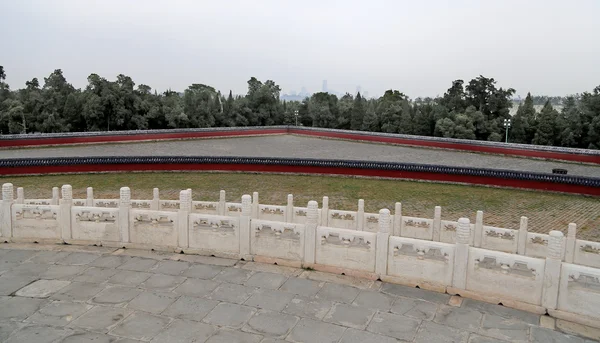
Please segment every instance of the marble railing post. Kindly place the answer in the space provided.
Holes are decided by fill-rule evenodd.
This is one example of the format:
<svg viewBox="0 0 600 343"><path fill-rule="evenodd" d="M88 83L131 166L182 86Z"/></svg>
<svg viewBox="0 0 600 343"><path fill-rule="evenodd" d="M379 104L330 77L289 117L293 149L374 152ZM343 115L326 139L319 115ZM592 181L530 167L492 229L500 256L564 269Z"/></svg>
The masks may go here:
<svg viewBox="0 0 600 343"><path fill-rule="evenodd" d="M322 206L321 221L320 226L328 227L328 220L329 216L328 213L329 209L328 200L329 200L327 196L324 196L322 202Z"/></svg>
<svg viewBox="0 0 600 343"><path fill-rule="evenodd" d="M467 218L460 218L458 221L458 226L456 235L455 256L453 270L453 278L452 287L459 289L466 289L466 284L469 254L470 232L470 220Z"/></svg>
<svg viewBox="0 0 600 343"><path fill-rule="evenodd" d="M518 243L517 253L520 255L526 255L526 247L528 236L528 218L524 216L522 216L520 220L520 225L518 234L518 238L517 245Z"/></svg>
<svg viewBox="0 0 600 343"><path fill-rule="evenodd" d="M375 270L376 274L380 277L387 274L387 266L388 256L389 242L390 230L391 222L390 211L387 209L382 209L379 211L378 230L377 234L376 251L376 261Z"/></svg>
<svg viewBox="0 0 600 343"><path fill-rule="evenodd" d="M2 201L0 215L1 216L0 221L1 228L0 232L2 236L2 241L8 241L9 238L12 237L12 206L14 198L14 189L12 183L6 183L2 185Z"/></svg>
<svg viewBox="0 0 600 343"><path fill-rule="evenodd" d="M15 203L18 204L24 204L24 191L23 187L18 187L17 190L17 198Z"/></svg>
<svg viewBox="0 0 600 343"><path fill-rule="evenodd" d="M153 188L153 198L151 204L150 209L154 211L158 211L160 207L160 203L159 188Z"/></svg>
<svg viewBox="0 0 600 343"><path fill-rule="evenodd" d="M307 212L305 226L304 251L304 260L303 267L307 267L315 264L317 237L316 238L318 223L318 203L315 201L309 201L307 207Z"/></svg>
<svg viewBox="0 0 600 343"><path fill-rule="evenodd" d="M68 240L72 238L71 229L71 209L73 200L72 191L72 185L62 185L62 199L60 199L59 212L60 210L60 217L61 235L63 240Z"/></svg>
<svg viewBox="0 0 600 343"><path fill-rule="evenodd" d="M59 201L60 191L58 187L53 187L52 190L52 194L51 205L59 205Z"/></svg>
<svg viewBox="0 0 600 343"><path fill-rule="evenodd" d="M252 198L252 202L251 213L252 218L257 219L259 218L259 193L257 192L253 192Z"/></svg>
<svg viewBox="0 0 600 343"><path fill-rule="evenodd" d="M364 231L364 211L365 213L364 206L364 199L359 199L358 201L358 205L357 218L356 216L357 222L356 229L360 231Z"/></svg>
<svg viewBox="0 0 600 343"><path fill-rule="evenodd" d="M396 236L401 236L402 215L402 205L400 202L396 202L395 205L394 218L394 222L393 235Z"/></svg>
<svg viewBox="0 0 600 343"><path fill-rule="evenodd" d="M441 206L435 206L434 212L433 229L433 241L439 242L440 241L441 231Z"/></svg>
<svg viewBox="0 0 600 343"><path fill-rule="evenodd" d="M250 255L251 227L252 197L249 195L242 195L242 209L240 217L240 227L239 231L240 235L239 239L240 245L240 258L245 258Z"/></svg>
<svg viewBox="0 0 600 343"><path fill-rule="evenodd" d="M123 187L120 189L119 212L119 228L121 236L121 243L129 243L129 221L131 205L131 192L129 187Z"/></svg>
<svg viewBox="0 0 600 343"><path fill-rule="evenodd" d="M224 190L220 190L219 195L219 201L217 211L218 209L218 215L222 215L222 216L226 215L227 211L226 204L226 191Z"/></svg>
<svg viewBox="0 0 600 343"><path fill-rule="evenodd" d="M479 248L480 247L481 247L483 235L483 211L477 211L476 216L475 229L474 246Z"/></svg>
<svg viewBox="0 0 600 343"><path fill-rule="evenodd" d="M191 210L191 193L187 190L181 190L180 193L180 207L178 211L178 242L179 248L183 249L188 248L189 244L189 240L188 217Z"/></svg>
<svg viewBox="0 0 600 343"><path fill-rule="evenodd" d="M547 309L556 309L558 298L560 279L562 261L561 260L562 253L564 246L564 235L559 231L554 230L549 233L548 246L548 251L545 264L543 288L542 293L542 300L541 305Z"/></svg>
<svg viewBox="0 0 600 343"><path fill-rule="evenodd" d="M94 200L93 189L92 187L88 187L86 191L87 191L86 198L86 206L92 207L93 205L94 207Z"/></svg>
<svg viewBox="0 0 600 343"><path fill-rule="evenodd" d="M568 226L567 238L566 239L565 254L564 258L565 262L570 263L574 263L574 260L576 248L576 237L577 225L574 223L570 223Z"/></svg>
<svg viewBox="0 0 600 343"><path fill-rule="evenodd" d="M286 211L285 220L286 222L291 223L294 221L294 207L293 194L288 194L287 199Z"/></svg>

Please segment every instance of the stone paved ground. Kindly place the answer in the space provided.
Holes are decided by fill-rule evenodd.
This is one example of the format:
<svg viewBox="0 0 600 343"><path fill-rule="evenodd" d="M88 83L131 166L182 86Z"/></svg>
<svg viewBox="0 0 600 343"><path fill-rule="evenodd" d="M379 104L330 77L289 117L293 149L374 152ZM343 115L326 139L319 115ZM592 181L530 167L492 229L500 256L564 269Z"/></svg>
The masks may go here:
<svg viewBox="0 0 600 343"><path fill-rule="evenodd" d="M1 244L0 249L0 342L162 342L255 343L300 342L387 343L395 342L442 343L447 342L492 343L511 342L568 343L588 343L592 341L546 328L548 319L529 313L466 299L458 306L449 295L384 283L278 266L208 257L92 247ZM568 329L573 327L557 321L558 326Z"/></svg>

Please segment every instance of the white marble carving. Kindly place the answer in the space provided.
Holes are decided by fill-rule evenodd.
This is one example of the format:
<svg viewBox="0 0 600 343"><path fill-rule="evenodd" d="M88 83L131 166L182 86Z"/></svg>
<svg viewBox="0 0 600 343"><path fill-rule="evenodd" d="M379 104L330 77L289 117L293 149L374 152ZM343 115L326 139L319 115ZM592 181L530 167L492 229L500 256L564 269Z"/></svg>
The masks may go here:
<svg viewBox="0 0 600 343"><path fill-rule="evenodd" d="M285 221L286 217L286 206L265 205L261 204L259 206L259 220L280 221Z"/></svg>
<svg viewBox="0 0 600 343"><path fill-rule="evenodd" d="M490 226L483 226L483 231L481 244L481 248L512 253L517 253L518 247L518 230L509 229L501 228Z"/></svg>
<svg viewBox="0 0 600 343"><path fill-rule="evenodd" d="M596 242L581 240L576 240L574 258L574 263L577 264L591 267L600 268L600 242Z"/></svg>
<svg viewBox="0 0 600 343"><path fill-rule="evenodd" d="M150 210L152 205L152 200L131 200L131 208L136 209L146 209Z"/></svg>
<svg viewBox="0 0 600 343"><path fill-rule="evenodd" d="M199 249L209 253L216 252L239 253L239 232L240 226L239 221L239 217L222 216L193 213L189 215L189 244L190 248Z"/></svg>
<svg viewBox="0 0 600 343"><path fill-rule="evenodd" d="M600 269L566 263L562 263L558 303L558 309L564 311L580 315L591 317L600 321L600 313L598 310L600 307Z"/></svg>
<svg viewBox="0 0 600 343"><path fill-rule="evenodd" d="M119 208L119 199L94 199L93 204L94 207L115 208ZM85 206L85 200L83 200L83 205L80 206Z"/></svg>
<svg viewBox="0 0 600 343"><path fill-rule="evenodd" d="M431 219L412 217L403 216L401 226L401 236L403 237L428 240L433 240L433 220Z"/></svg>
<svg viewBox="0 0 600 343"><path fill-rule="evenodd" d="M165 211L158 211L136 210L131 209L130 213L129 238L131 243L152 245L157 246L176 247L178 244L178 238L177 233L178 229L177 220L177 213Z"/></svg>
<svg viewBox="0 0 600 343"><path fill-rule="evenodd" d="M192 204L192 212L197 213L216 215L218 214L218 208L219 204L218 202L202 201L193 201Z"/></svg>
<svg viewBox="0 0 600 343"><path fill-rule="evenodd" d="M179 210L179 205L180 201L178 200L160 200L159 205L160 212L161 211L174 211L174 212Z"/></svg>
<svg viewBox="0 0 600 343"><path fill-rule="evenodd" d="M527 256L543 258L547 257L548 249L548 240L549 236L547 234L543 234L528 232L526 238L525 250Z"/></svg>
<svg viewBox="0 0 600 343"><path fill-rule="evenodd" d="M251 253L255 255L292 260L302 261L304 256L304 246L305 228L303 224L288 223L272 221L258 220L252 220L251 225Z"/></svg>
<svg viewBox="0 0 600 343"><path fill-rule="evenodd" d="M328 227L332 227L345 229L356 230L358 227L357 217L358 213L354 211L328 210Z"/></svg>
<svg viewBox="0 0 600 343"><path fill-rule="evenodd" d="M458 221L451 221L441 220L440 229L440 242L448 243L452 244L456 243L456 234L458 226ZM473 246L474 242L475 232L475 224L470 224L470 232L469 245Z"/></svg>
<svg viewBox="0 0 600 343"><path fill-rule="evenodd" d="M375 262L376 256L375 252L376 242L376 234L368 232L327 227L317 227L316 257L316 263L344 268L353 269L371 272L375 272Z"/></svg>
<svg viewBox="0 0 600 343"><path fill-rule="evenodd" d="M118 225L118 221L119 209L108 208L104 209L93 207L72 207L71 216L72 238L78 240L103 241L120 242L120 233Z"/></svg>
<svg viewBox="0 0 600 343"><path fill-rule="evenodd" d="M225 204L225 214L228 216L233 216L238 217L241 215L242 209L242 204L240 203L234 203L228 202L226 203Z"/></svg>
<svg viewBox="0 0 600 343"><path fill-rule="evenodd" d="M61 239L60 213L59 206L53 205L42 206L21 204L12 204L12 237L38 239Z"/></svg>

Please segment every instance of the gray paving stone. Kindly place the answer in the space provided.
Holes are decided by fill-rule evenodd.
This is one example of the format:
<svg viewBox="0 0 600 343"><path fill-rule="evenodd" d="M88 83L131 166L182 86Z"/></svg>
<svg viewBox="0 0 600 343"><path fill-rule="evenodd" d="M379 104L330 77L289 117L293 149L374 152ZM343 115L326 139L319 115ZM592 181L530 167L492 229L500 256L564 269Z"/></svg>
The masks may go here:
<svg viewBox="0 0 600 343"><path fill-rule="evenodd" d="M32 257L29 261L31 263L52 264L66 257L70 254L70 252L62 251L40 251L39 253Z"/></svg>
<svg viewBox="0 0 600 343"><path fill-rule="evenodd" d="M286 276L279 274L264 272L257 272L250 277L246 282L245 285L249 286L256 287L271 289L277 289L287 280Z"/></svg>
<svg viewBox="0 0 600 343"><path fill-rule="evenodd" d="M156 260L149 259L137 257L131 257L127 261L117 268L118 269L128 270L133 271L146 272L150 270L157 264Z"/></svg>
<svg viewBox="0 0 600 343"><path fill-rule="evenodd" d="M87 301L96 295L105 288L105 286L92 283L72 282L70 284L51 296L52 299L74 301Z"/></svg>
<svg viewBox="0 0 600 343"><path fill-rule="evenodd" d="M420 327L418 331L414 343L467 343L469 332L463 331L438 324L431 322L424 322Z"/></svg>
<svg viewBox="0 0 600 343"><path fill-rule="evenodd" d="M529 338L529 326L527 323L516 318L506 318L492 314L485 313L479 333L483 335L513 342L527 342Z"/></svg>
<svg viewBox="0 0 600 343"><path fill-rule="evenodd" d="M321 289L322 283L312 280L293 277L289 277L285 282L279 289L279 290L290 293L299 295L309 297L316 295L319 291Z"/></svg>
<svg viewBox="0 0 600 343"><path fill-rule="evenodd" d="M275 311L280 311L284 309L289 302L293 299L294 295L292 294L276 290L258 289L245 303L245 305Z"/></svg>
<svg viewBox="0 0 600 343"><path fill-rule="evenodd" d="M190 278L174 289L174 292L181 294L200 297L205 296L211 293L220 283L210 280L196 279Z"/></svg>
<svg viewBox="0 0 600 343"><path fill-rule="evenodd" d="M176 294L167 292L159 292L145 291L141 293L127 304L127 308L155 314L158 314L165 310L169 305L176 301L178 297Z"/></svg>
<svg viewBox="0 0 600 343"><path fill-rule="evenodd" d="M496 315L507 318L515 318L532 325L539 325L539 315L532 313L510 308L503 306L479 301L470 299L464 299L461 307L465 308L469 308L483 312Z"/></svg>
<svg viewBox="0 0 600 343"><path fill-rule="evenodd" d="M170 322L169 318L157 316L141 312L135 312L124 320L113 329L111 330L111 334L132 339L145 340L149 340L161 332Z"/></svg>
<svg viewBox="0 0 600 343"><path fill-rule="evenodd" d="M212 336L205 343L256 343L260 342L263 337L259 335L237 331L235 331L224 329L220 329Z"/></svg>
<svg viewBox="0 0 600 343"><path fill-rule="evenodd" d="M437 304L425 301L412 298L399 297L395 300L391 310L392 313L398 314L410 317L417 319L428 320L432 320L434 317L438 308Z"/></svg>
<svg viewBox="0 0 600 343"><path fill-rule="evenodd" d="M107 333L107 332L123 319L132 313L132 311L127 309L102 306L96 306L91 309L72 322L71 326L86 329L91 331Z"/></svg>
<svg viewBox="0 0 600 343"><path fill-rule="evenodd" d="M140 287L145 288L157 290L169 291L174 289L186 280L186 278L181 276L177 276L157 274L153 274L153 275L141 284Z"/></svg>
<svg viewBox="0 0 600 343"><path fill-rule="evenodd" d="M189 268L190 264L188 262L182 261L165 260L158 263L158 265L154 267L151 271L153 273L171 275L177 276L180 275Z"/></svg>
<svg viewBox="0 0 600 343"><path fill-rule="evenodd" d="M109 343L122 342L116 337L101 333L83 332L77 332L72 334L60 341L60 343Z"/></svg>
<svg viewBox="0 0 600 343"><path fill-rule="evenodd" d="M168 327L152 339L152 343L177 343L200 342L204 342L216 331L215 327L206 324L183 320L174 320Z"/></svg>
<svg viewBox="0 0 600 343"><path fill-rule="evenodd" d="M292 330L286 340L293 342L329 343L338 341L342 336L345 330L344 327L312 320L303 317Z"/></svg>
<svg viewBox="0 0 600 343"><path fill-rule="evenodd" d="M130 256L118 255L103 255L89 264L90 266L106 268L116 268L122 265L126 262L132 258Z"/></svg>
<svg viewBox="0 0 600 343"><path fill-rule="evenodd" d="M284 313L292 314L297 316L304 317L312 319L321 320L325 317L330 310L333 305L333 301L315 299L315 298L300 297L296 297L291 300L283 310Z"/></svg>
<svg viewBox="0 0 600 343"><path fill-rule="evenodd" d="M38 280L22 288L15 293L16 297L17 296L36 298L47 298L52 294L56 292L70 284L70 281L60 280Z"/></svg>
<svg viewBox="0 0 600 343"><path fill-rule="evenodd" d="M281 339L267 337L260 341L260 343L286 343L288 342Z"/></svg>
<svg viewBox="0 0 600 343"><path fill-rule="evenodd" d="M194 297L186 296L185 295L180 297L162 312L162 315L196 321L201 321L208 313L214 309L219 302L212 300Z"/></svg>
<svg viewBox="0 0 600 343"><path fill-rule="evenodd" d="M5 296L10 295L22 288L35 281L36 279L35 277L27 276L10 276L4 275L0 277L0 296Z"/></svg>
<svg viewBox="0 0 600 343"><path fill-rule="evenodd" d="M53 301L53 302L45 306L25 320L28 322L38 324L58 326L64 326L68 324L92 308L92 305L62 301Z"/></svg>
<svg viewBox="0 0 600 343"><path fill-rule="evenodd" d="M323 320L326 322L332 323L348 327L364 330L375 313L375 310L363 308L345 304L338 303L334 303L333 307Z"/></svg>
<svg viewBox="0 0 600 343"><path fill-rule="evenodd" d="M3 273L2 277L17 276L27 276L37 278L39 278L41 274L47 271L49 267L49 264L25 263L18 263L14 262L10 264L17 264L7 272Z"/></svg>
<svg viewBox="0 0 600 343"><path fill-rule="evenodd" d="M74 330L67 328L61 328L49 326L39 325L28 325L19 330L11 335L9 339L5 343L20 343L27 342L44 343L48 343L53 342L59 339L72 334Z"/></svg>
<svg viewBox="0 0 600 343"><path fill-rule="evenodd" d="M295 326L299 319L298 317L267 310L260 310L254 314L243 328L242 331L259 334L266 336L278 338L285 338L291 329Z"/></svg>
<svg viewBox="0 0 600 343"><path fill-rule="evenodd" d="M10 322L6 321L8 322L0 322L0 342L5 342L12 333L18 330L24 326L26 325L24 323L14 322Z"/></svg>
<svg viewBox="0 0 600 343"><path fill-rule="evenodd" d="M5 262L0 260L0 275L2 275L19 266L19 263L15 262Z"/></svg>
<svg viewBox="0 0 600 343"><path fill-rule="evenodd" d="M203 320L203 322L214 325L225 326L236 329L241 328L250 318L256 311L254 308L246 306L226 303L219 303Z"/></svg>
<svg viewBox="0 0 600 343"><path fill-rule="evenodd" d="M251 295L255 292L256 288L234 284L226 283L222 283L207 297L210 299L228 302L231 303L242 304L249 299Z"/></svg>
<svg viewBox="0 0 600 343"><path fill-rule="evenodd" d="M77 275L83 272L88 267L86 266L64 265L50 265L47 270L47 271L40 274L40 278L47 279L54 279L71 280Z"/></svg>
<svg viewBox="0 0 600 343"><path fill-rule="evenodd" d="M376 313L367 328L368 331L386 336L388 336L407 341L411 341L414 337L420 324L420 321L406 317L388 313Z"/></svg>
<svg viewBox="0 0 600 343"><path fill-rule="evenodd" d="M59 260L55 263L65 265L87 265L95 260L100 257L100 254L87 253L79 252L74 252Z"/></svg>
<svg viewBox="0 0 600 343"><path fill-rule="evenodd" d="M351 304L360 307L373 309L385 312L389 311L395 299L379 292L363 290L359 294Z"/></svg>
<svg viewBox="0 0 600 343"><path fill-rule="evenodd" d="M101 283L106 281L114 275L119 272L119 270L108 268L90 267L83 272L79 275L73 278L73 281L85 282L96 283Z"/></svg>
<svg viewBox="0 0 600 343"><path fill-rule="evenodd" d="M250 278L252 271L239 268L227 267L222 270L219 274L214 277L214 280L225 282L238 284L242 284L246 282Z"/></svg>
<svg viewBox="0 0 600 343"><path fill-rule="evenodd" d="M468 343L507 343L506 341L500 340L497 339L484 336L477 335L475 334L471 334L469 338Z"/></svg>
<svg viewBox="0 0 600 343"><path fill-rule="evenodd" d="M112 284L117 284L121 285L134 287L138 286L152 276L151 273L132 271L122 270L117 273L108 279L108 282Z"/></svg>
<svg viewBox="0 0 600 343"><path fill-rule="evenodd" d="M5 320L22 320L30 316L46 303L46 300L42 299L27 298L19 297L12 297L0 296L0 321Z"/></svg>
<svg viewBox="0 0 600 343"><path fill-rule="evenodd" d="M130 301L141 293L142 291L139 289L127 287L115 286L107 287L95 296L92 301L97 304L109 305L121 307L126 305Z"/></svg>
<svg viewBox="0 0 600 343"><path fill-rule="evenodd" d="M441 305L433 320L434 322L456 328L477 333L482 317L482 312L468 308L460 308Z"/></svg>
<svg viewBox="0 0 600 343"><path fill-rule="evenodd" d="M195 264L195 265L190 266L190 268L185 271L182 275L188 277L200 279L212 279L222 271L224 267L212 265Z"/></svg>
<svg viewBox="0 0 600 343"><path fill-rule="evenodd" d="M395 284L387 283L383 283L381 287L381 292L397 296L401 296L419 299L440 304L446 304L451 295L426 290Z"/></svg>
<svg viewBox="0 0 600 343"><path fill-rule="evenodd" d="M531 329L531 342L534 343L583 343L583 339L556 331L544 328L537 327L533 326Z"/></svg>
<svg viewBox="0 0 600 343"><path fill-rule="evenodd" d="M365 331L348 328L344 333L339 343L396 343L399 341L394 338L380 335Z"/></svg>
<svg viewBox="0 0 600 343"><path fill-rule="evenodd" d="M327 300L349 304L353 302L358 295L360 291L359 289L350 286L338 284L330 283L326 283L316 295L315 298L321 300Z"/></svg>
<svg viewBox="0 0 600 343"><path fill-rule="evenodd" d="M7 262L14 262L21 263L26 261L31 258L38 253L38 251L32 250L9 250L9 251L2 255L2 261Z"/></svg>

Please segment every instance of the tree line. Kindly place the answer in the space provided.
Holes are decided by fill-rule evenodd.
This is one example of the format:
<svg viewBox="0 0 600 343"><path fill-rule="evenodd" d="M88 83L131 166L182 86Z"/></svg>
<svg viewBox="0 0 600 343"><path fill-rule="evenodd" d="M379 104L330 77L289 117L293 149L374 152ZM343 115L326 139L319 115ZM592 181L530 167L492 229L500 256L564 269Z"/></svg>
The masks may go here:
<svg viewBox="0 0 600 343"><path fill-rule="evenodd" d="M160 93L145 84L136 85L130 77L121 74L113 81L92 73L87 79L88 83L84 89L77 89L68 83L61 70L57 69L44 79L43 84L36 78L26 82L24 88L13 90L5 83L6 75L4 68L0 65L0 130L2 134L102 131L247 126L292 125L298 124L304 126L494 141L503 141L505 132L504 121L511 118L508 140L517 143L600 149L600 86L589 92L564 98L527 95L514 116L510 115L515 89L497 87L495 79L479 76L466 83L462 80L454 80L449 88L441 97L411 99L399 90L388 90L379 98L366 99L359 94L346 94L341 97L324 92L315 93L302 101L280 101L280 87L272 80L260 81L253 77L248 82L247 94L234 96L231 91L226 96L207 84L191 84L182 94L170 90ZM538 112L533 106L545 99L544 107ZM559 103L563 106L560 112L553 107Z"/></svg>

